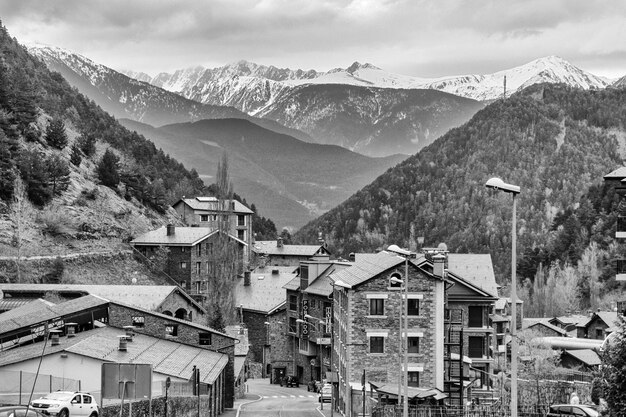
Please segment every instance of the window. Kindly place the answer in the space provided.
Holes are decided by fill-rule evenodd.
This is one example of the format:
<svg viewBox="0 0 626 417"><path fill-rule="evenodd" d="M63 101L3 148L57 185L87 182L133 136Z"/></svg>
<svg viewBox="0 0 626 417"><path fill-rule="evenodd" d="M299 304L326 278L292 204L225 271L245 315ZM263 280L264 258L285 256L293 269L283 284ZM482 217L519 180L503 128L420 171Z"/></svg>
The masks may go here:
<svg viewBox="0 0 626 417"><path fill-rule="evenodd" d="M384 337L380 336L373 336L369 338L370 346L370 353L384 353Z"/></svg>
<svg viewBox="0 0 626 417"><path fill-rule="evenodd" d="M401 282L397 282L397 280L402 280L402 276L400 274L396 273L393 273L390 278L389 287L394 288L401 288L402 284Z"/></svg>
<svg viewBox="0 0 626 417"><path fill-rule="evenodd" d="M237 230L237 235L238 239L243 240L245 240L245 231L243 230Z"/></svg>
<svg viewBox="0 0 626 417"><path fill-rule="evenodd" d="M384 315L384 299L370 299L370 308L369 315L374 316L380 316Z"/></svg>
<svg viewBox="0 0 626 417"><path fill-rule="evenodd" d="M177 333L178 325L170 324L172 325L167 325L165 326L165 330L166 336L175 337L177 337Z"/></svg>
<svg viewBox="0 0 626 417"><path fill-rule="evenodd" d="M88 404L92 403L92 399L91 397L87 395L83 395L82 398L83 398L83 402L84 404Z"/></svg>
<svg viewBox="0 0 626 417"><path fill-rule="evenodd" d="M469 336L468 339L468 356L471 358L482 358L484 350L483 346L484 342L484 337Z"/></svg>
<svg viewBox="0 0 626 417"><path fill-rule="evenodd" d="M407 374L408 378L408 386L415 387L419 387L419 372L411 371L410 370Z"/></svg>
<svg viewBox="0 0 626 417"><path fill-rule="evenodd" d="M181 252L186 252L186 249L188 248L184 247L181 247Z"/></svg>
<svg viewBox="0 0 626 417"><path fill-rule="evenodd" d="M183 262L185 261L181 262L180 263L180 268L182 269L186 269L187 267L187 262Z"/></svg>
<svg viewBox="0 0 626 417"><path fill-rule="evenodd" d="M72 399L72 403L73 402L80 404L81 402L81 395L77 395Z"/></svg>
<svg viewBox="0 0 626 417"><path fill-rule="evenodd" d="M206 246L207 251L207 255L211 255L213 252L213 243L207 243Z"/></svg>
<svg viewBox="0 0 626 417"><path fill-rule="evenodd" d="M203 263L199 262L196 262L196 274L200 274L201 272L201 264Z"/></svg>
<svg viewBox="0 0 626 417"><path fill-rule="evenodd" d="M409 298L407 301L407 312L409 316L418 316L419 314L419 300L417 299Z"/></svg>
<svg viewBox="0 0 626 417"><path fill-rule="evenodd" d="M603 339L604 337L604 333L603 329L599 328L597 328L596 331L596 339Z"/></svg>
<svg viewBox="0 0 626 417"><path fill-rule="evenodd" d="M297 329L297 325L296 318L292 317L290 317L289 320L289 325L288 332L292 333L296 333Z"/></svg>
<svg viewBox="0 0 626 417"><path fill-rule="evenodd" d="M468 311L468 327L483 327L483 306L469 306Z"/></svg>
<svg viewBox="0 0 626 417"><path fill-rule="evenodd" d="M298 300L296 295L290 295L289 298L289 310L292 311L297 311L298 309Z"/></svg>
<svg viewBox="0 0 626 417"><path fill-rule="evenodd" d="M199 345L211 345L212 343L212 334L210 333L199 333Z"/></svg>
<svg viewBox="0 0 626 417"><path fill-rule="evenodd" d="M145 323L145 317L143 316L132 316L132 326L139 328L144 327Z"/></svg>
<svg viewBox="0 0 626 417"><path fill-rule="evenodd" d="M197 248L197 256L201 256L202 254L202 243L199 243L196 248Z"/></svg>
<svg viewBox="0 0 626 417"><path fill-rule="evenodd" d="M245 216L243 215L238 215L237 218L237 222L238 226L245 226Z"/></svg>
<svg viewBox="0 0 626 417"><path fill-rule="evenodd" d="M419 352L419 338L417 337L408 337L407 343L408 347L408 353L411 354L418 354Z"/></svg>
<svg viewBox="0 0 626 417"><path fill-rule="evenodd" d="M208 222L208 215L206 214L201 214L200 217L201 222Z"/></svg>

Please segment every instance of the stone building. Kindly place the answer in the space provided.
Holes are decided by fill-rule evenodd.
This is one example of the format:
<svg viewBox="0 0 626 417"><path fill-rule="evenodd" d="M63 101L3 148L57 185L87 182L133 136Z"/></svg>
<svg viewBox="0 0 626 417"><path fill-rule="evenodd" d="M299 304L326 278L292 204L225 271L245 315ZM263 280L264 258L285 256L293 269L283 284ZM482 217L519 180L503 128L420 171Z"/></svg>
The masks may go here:
<svg viewBox="0 0 626 417"><path fill-rule="evenodd" d="M301 261L305 261L315 256L328 256L330 254L322 240L318 245L295 245L285 244L280 236L276 241L257 241L252 244L252 251L256 264L260 265L283 266L293 266L297 267Z"/></svg>
<svg viewBox="0 0 626 417"><path fill-rule="evenodd" d="M177 227L172 224L140 235L129 243L145 258L150 259L156 255L160 247L164 247L169 250L164 271L172 280L180 284L183 289L192 294L206 294L206 284L215 265L220 250L217 246L218 230L206 227ZM243 274L243 266L248 263L247 252L247 243L229 234L230 239L238 246L238 256L239 272Z"/></svg>

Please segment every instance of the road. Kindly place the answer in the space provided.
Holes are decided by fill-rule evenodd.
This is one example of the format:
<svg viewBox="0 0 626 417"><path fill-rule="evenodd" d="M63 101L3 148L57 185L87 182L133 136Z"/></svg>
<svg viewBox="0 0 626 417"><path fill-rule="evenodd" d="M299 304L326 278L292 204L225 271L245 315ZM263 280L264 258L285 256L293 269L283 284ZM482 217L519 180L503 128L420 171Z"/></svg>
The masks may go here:
<svg viewBox="0 0 626 417"><path fill-rule="evenodd" d="M239 417L251 417L255 416L264 417L322 417L330 415L330 404L325 402L323 411L320 410L320 405L317 394L312 392L307 392L306 386L302 385L298 388L288 388L270 384L268 379L251 379L247 381L248 391L247 397L251 399L242 404L239 409Z"/></svg>

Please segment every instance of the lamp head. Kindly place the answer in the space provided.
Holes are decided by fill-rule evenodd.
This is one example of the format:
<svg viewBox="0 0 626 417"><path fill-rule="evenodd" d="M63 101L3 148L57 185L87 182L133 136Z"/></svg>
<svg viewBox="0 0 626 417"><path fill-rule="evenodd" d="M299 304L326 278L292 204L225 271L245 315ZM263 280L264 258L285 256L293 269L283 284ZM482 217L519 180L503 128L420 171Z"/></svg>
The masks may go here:
<svg viewBox="0 0 626 417"><path fill-rule="evenodd" d="M491 188L509 193L511 193L515 195L520 193L520 187L515 185L505 183L502 179L495 177L489 179L485 184L486 188Z"/></svg>
<svg viewBox="0 0 626 417"><path fill-rule="evenodd" d="M404 282L404 281L396 277L392 277L390 280L391 283L401 284L401 286Z"/></svg>
<svg viewBox="0 0 626 417"><path fill-rule="evenodd" d="M411 254L411 252L407 250L401 248L397 245L394 244L387 247L387 251L390 251L399 254L403 256L410 256Z"/></svg>
<svg viewBox="0 0 626 417"><path fill-rule="evenodd" d="M304 323L308 324L309 323L304 320L300 319L296 319L296 322L300 323Z"/></svg>

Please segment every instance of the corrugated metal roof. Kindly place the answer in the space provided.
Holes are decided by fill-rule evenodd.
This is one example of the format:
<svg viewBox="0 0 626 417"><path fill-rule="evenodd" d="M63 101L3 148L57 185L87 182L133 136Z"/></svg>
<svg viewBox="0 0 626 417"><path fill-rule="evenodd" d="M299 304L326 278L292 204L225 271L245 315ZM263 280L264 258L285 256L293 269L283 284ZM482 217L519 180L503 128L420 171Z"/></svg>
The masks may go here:
<svg viewBox="0 0 626 417"><path fill-rule="evenodd" d="M88 309L108 304L106 299L92 295L87 295L82 297L64 302L56 305L48 305L44 303L38 303L31 306L32 302L23 306L6 313L0 314L0 334L2 334L19 329L29 327L58 317L70 315Z"/></svg>
<svg viewBox="0 0 626 417"><path fill-rule="evenodd" d="M146 245L151 244L160 244L168 246L191 246L208 237L217 232L215 229L204 227L175 227L174 234L167 236L167 227L164 226L158 229L144 233L131 241L132 244Z"/></svg>
<svg viewBox="0 0 626 417"><path fill-rule="evenodd" d="M258 268L251 272L249 287L244 285L244 279L239 279L235 287L235 306L243 305L243 309L258 311L267 313L278 306L285 301L285 292L282 287L296 277L296 267L292 266L267 266L263 268ZM272 273L276 271L279 273Z"/></svg>
<svg viewBox="0 0 626 417"><path fill-rule="evenodd" d="M96 295L106 299L140 307L149 310L156 310L173 292L178 291L176 286L142 285L97 285L67 284L0 284L0 290L13 293L40 291L43 292L83 292L86 294ZM202 307L181 291L180 295L187 299L201 309L204 310Z"/></svg>
<svg viewBox="0 0 626 417"><path fill-rule="evenodd" d="M232 212L238 214L253 214L252 210L248 208L240 202L236 200L230 200L234 203L234 207L224 210L223 202L218 201L216 197L196 197L194 198L187 198L179 200L175 205L182 201L194 210L213 212L219 213L226 212Z"/></svg>
<svg viewBox="0 0 626 417"><path fill-rule="evenodd" d="M490 254L452 254L451 252L448 256L448 270L458 276L486 292L494 297L498 297L498 290Z"/></svg>
<svg viewBox="0 0 626 417"><path fill-rule="evenodd" d="M277 246L277 241L256 241L252 247L253 252L260 254L291 256L306 256L313 257L319 250L323 248L322 245L288 245L284 244L280 247Z"/></svg>

